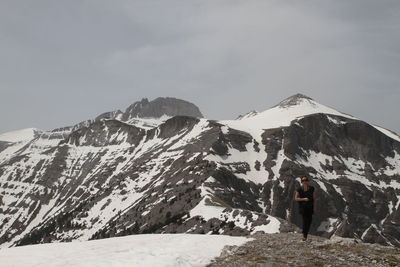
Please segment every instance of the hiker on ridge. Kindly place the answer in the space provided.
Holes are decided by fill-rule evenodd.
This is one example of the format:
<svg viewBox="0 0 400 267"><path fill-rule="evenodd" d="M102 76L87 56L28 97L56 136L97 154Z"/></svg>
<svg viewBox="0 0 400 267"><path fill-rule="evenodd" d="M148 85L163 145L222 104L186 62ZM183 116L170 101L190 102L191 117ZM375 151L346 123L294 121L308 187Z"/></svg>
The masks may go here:
<svg viewBox="0 0 400 267"><path fill-rule="evenodd" d="M299 211L302 216L303 226L303 241L307 241L307 237L311 224L312 220L312 216L315 211L315 202L316 196L314 187L309 185L309 180L307 176L303 175L301 178L301 186L296 191L295 195L295 199L299 204Z"/></svg>

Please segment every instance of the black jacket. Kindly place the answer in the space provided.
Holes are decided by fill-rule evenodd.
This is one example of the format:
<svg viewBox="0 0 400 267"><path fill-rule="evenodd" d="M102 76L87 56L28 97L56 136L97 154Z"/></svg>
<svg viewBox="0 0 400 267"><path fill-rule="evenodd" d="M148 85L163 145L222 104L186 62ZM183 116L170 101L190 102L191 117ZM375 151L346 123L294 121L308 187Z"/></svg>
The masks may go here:
<svg viewBox="0 0 400 267"><path fill-rule="evenodd" d="M312 186L308 186L308 190L306 191L304 191L302 186L295 190L299 193L299 197L302 198L307 198L310 200L308 201L298 201L299 205L299 210L300 214L308 213L309 214L313 214L313 210L314 198L313 200L314 187Z"/></svg>

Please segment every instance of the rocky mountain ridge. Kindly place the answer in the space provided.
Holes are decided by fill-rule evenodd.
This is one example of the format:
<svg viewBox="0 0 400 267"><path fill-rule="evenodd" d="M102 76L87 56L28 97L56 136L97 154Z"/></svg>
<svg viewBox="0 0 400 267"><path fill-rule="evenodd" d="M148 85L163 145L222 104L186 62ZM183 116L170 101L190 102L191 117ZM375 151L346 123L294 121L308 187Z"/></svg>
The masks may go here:
<svg viewBox="0 0 400 267"><path fill-rule="evenodd" d="M168 118L175 116L190 116L199 118L203 118L202 114L197 106L187 101L175 98L169 97L159 97L151 101L146 98L136 102L131 105L123 112L120 110L113 111L104 113L95 118L95 121L103 119L114 119L134 124L143 119L149 120L151 118L164 118L163 122ZM154 127L156 125L149 125L152 126Z"/></svg>
<svg viewBox="0 0 400 267"><path fill-rule="evenodd" d="M296 95L267 110L234 120L206 120L193 106L185 104L180 108L163 107L164 103L176 103L180 101L165 102L141 100L128 108L128 113L112 112L72 127L65 127L46 132L28 141L12 143L0 149L0 243L2 247L57 241L84 240L141 233L173 233L177 232L246 235L260 231L271 233L296 231L301 224L296 204L293 200L294 191L299 184L297 177L305 173L310 176L318 194L317 209L311 230L313 234L328 237L338 236L400 247L400 137L386 130L322 105L308 97ZM160 118L139 117L150 115L165 116ZM165 109L175 113L166 114ZM189 112L188 116L178 112ZM149 103L156 103L156 108Z"/></svg>

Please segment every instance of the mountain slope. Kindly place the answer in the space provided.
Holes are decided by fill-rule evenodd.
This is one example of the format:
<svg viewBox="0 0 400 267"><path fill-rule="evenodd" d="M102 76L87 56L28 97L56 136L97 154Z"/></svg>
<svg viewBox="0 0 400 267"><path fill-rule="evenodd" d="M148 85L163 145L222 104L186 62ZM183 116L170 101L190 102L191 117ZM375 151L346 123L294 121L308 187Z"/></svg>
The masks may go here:
<svg viewBox="0 0 400 267"><path fill-rule="evenodd" d="M294 231L301 223L296 204L293 200L294 191L299 184L297 177L306 173L312 178L311 185L315 186L318 194L317 209L311 232L316 235L353 237L366 242L376 242L400 247L400 142L367 123L324 106L307 97L296 95L267 111L232 121L216 121L188 116L175 116L159 123L151 124L157 118L123 121L113 118L102 118L86 122L77 127L63 128L40 135L14 153L0 158L0 194L1 210L0 241L2 247L56 241L84 240L140 233L207 233L241 235L263 231L267 233Z"/></svg>

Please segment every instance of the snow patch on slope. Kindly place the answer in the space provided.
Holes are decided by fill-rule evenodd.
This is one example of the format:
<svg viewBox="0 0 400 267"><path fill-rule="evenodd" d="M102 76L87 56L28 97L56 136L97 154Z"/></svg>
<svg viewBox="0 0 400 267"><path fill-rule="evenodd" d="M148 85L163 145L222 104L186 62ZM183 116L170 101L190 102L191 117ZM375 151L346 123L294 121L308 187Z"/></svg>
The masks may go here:
<svg viewBox="0 0 400 267"><path fill-rule="evenodd" d="M381 132L395 140L400 142L400 136L394 133L393 132L381 127L375 125L371 125L374 127L378 130L381 131Z"/></svg>
<svg viewBox="0 0 400 267"><path fill-rule="evenodd" d="M6 133L0 134L0 141L9 142L14 142L12 143L26 141L32 140L35 136L36 133L40 133L41 131L35 128L25 128L27 129L23 129Z"/></svg>
<svg viewBox="0 0 400 267"><path fill-rule="evenodd" d="M129 119L126 123L131 124L138 127L145 129L151 129L157 127L172 117L165 114L158 118L150 117L140 118L138 117Z"/></svg>
<svg viewBox="0 0 400 267"><path fill-rule="evenodd" d="M240 163L248 163L250 170L245 173L235 173L236 176L243 179L247 181L251 181L257 184L264 184L268 180L269 174L268 172L262 164L267 157L267 153L265 152L265 148L259 139L260 152L256 152L254 149L254 143L250 142L246 144L246 151L240 151L231 147L228 147L228 157L210 154L205 157L205 159L216 163L218 167L223 166L229 166L229 164ZM255 167L257 161L260 165L260 169L258 171Z"/></svg>
<svg viewBox="0 0 400 267"><path fill-rule="evenodd" d="M243 229L247 229L250 233L254 233L258 231L263 231L266 233L278 233L281 225L280 221L276 218L270 215L268 215L269 224L253 225L253 222L257 221L259 216L256 212L252 212L252 220L254 221L249 221L247 215L242 215L242 209L227 209L223 207L212 201L211 197L213 192L213 190L203 184L200 188L201 192L202 199L190 212L190 217L200 216L207 220L214 218L224 221L227 223L232 222L237 226ZM205 182L211 182L215 181L213 177L209 177Z"/></svg>
<svg viewBox="0 0 400 267"><path fill-rule="evenodd" d="M281 225L280 221L276 218L270 215L268 217L269 223L265 224L257 225L252 224L258 219L259 215L253 212L252 213L252 218L253 222L249 221L247 216L242 216L241 212L245 210L239 209L230 209L225 210L225 207L218 206L209 204L205 201L211 201L209 197L204 197L199 203L199 204L190 211L190 217L199 216L203 217L207 221L210 219L215 218L227 222L225 223L234 222L237 227L248 230L251 233L255 233L258 231L263 231L266 233L278 233Z"/></svg>
<svg viewBox="0 0 400 267"><path fill-rule="evenodd" d="M366 165L370 164L369 162L365 162L351 157L347 158L340 156L333 156L326 155L320 152L316 153L315 151L303 151L307 154L307 158L297 157L296 161L304 166L314 168L317 172L316 178L323 180L332 180L344 177L351 180L360 182L369 188L372 186L376 186L380 188L386 188L391 187L395 189L400 189L400 183L393 179L387 184L379 179L379 184L376 181L367 179L365 173ZM394 158L386 157L387 164L386 169L382 169L375 172L376 175L383 173L389 176L394 176L399 175L400 161L400 155L396 152ZM338 161L346 167L342 176L333 171L325 170L322 165L332 166L334 160Z"/></svg>

